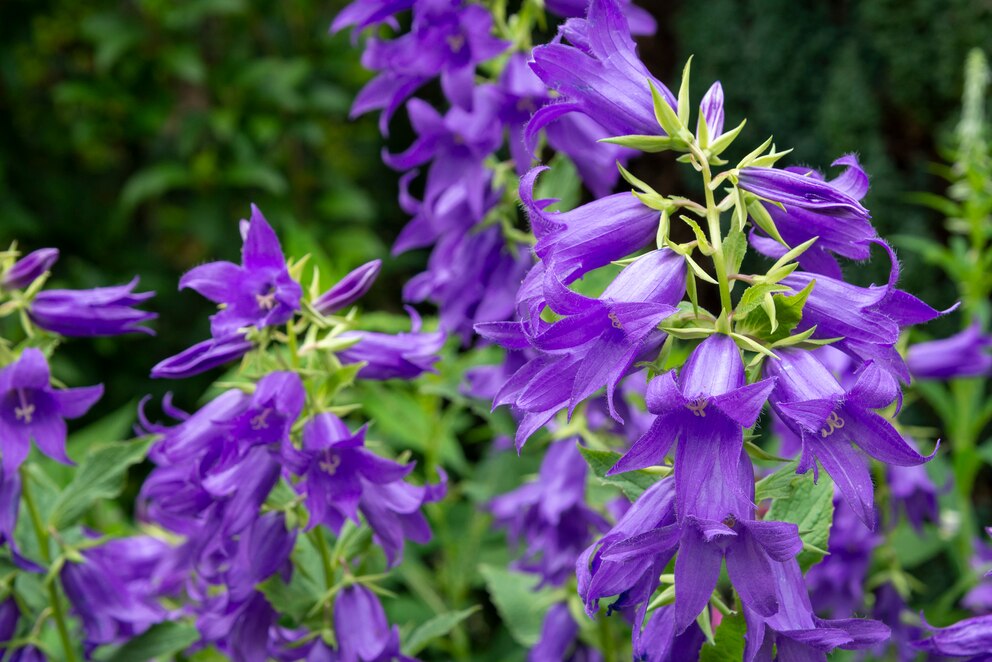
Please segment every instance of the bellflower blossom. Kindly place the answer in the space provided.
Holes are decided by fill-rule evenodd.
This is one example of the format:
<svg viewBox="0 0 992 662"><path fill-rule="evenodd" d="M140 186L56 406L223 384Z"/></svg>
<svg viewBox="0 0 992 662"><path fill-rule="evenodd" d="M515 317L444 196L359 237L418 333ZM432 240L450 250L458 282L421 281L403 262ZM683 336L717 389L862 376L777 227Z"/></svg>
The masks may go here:
<svg viewBox="0 0 992 662"><path fill-rule="evenodd" d="M919 650L938 655L959 658L967 658L972 662L987 662L992 659L992 614L965 619L945 628L937 628L927 625L931 632L930 637L914 642L914 646Z"/></svg>
<svg viewBox="0 0 992 662"><path fill-rule="evenodd" d="M622 10L627 18L631 33L636 36L647 36L654 35L657 30L657 23L651 14L646 10L634 4L629 0L621 0ZM589 3L587 0L545 0L545 6L550 12L566 18L585 18Z"/></svg>
<svg viewBox="0 0 992 662"><path fill-rule="evenodd" d="M992 335L983 333L980 322L977 318L965 330L944 339L911 344L906 356L906 362L913 377L917 379L933 379L944 380L960 378L988 376L992 375Z"/></svg>
<svg viewBox="0 0 992 662"><path fill-rule="evenodd" d="M0 289L24 289L40 277L50 270L59 257L59 250L55 248L43 248L34 251L18 259L9 269L5 270L0 278Z"/></svg>
<svg viewBox="0 0 992 662"><path fill-rule="evenodd" d="M572 617L566 603L557 603L549 609L542 624L540 638L528 653L528 662L542 662L554 660L564 662L602 662L603 658L598 651L577 641L579 626Z"/></svg>
<svg viewBox="0 0 992 662"><path fill-rule="evenodd" d="M103 385L63 389L52 389L48 364L43 353L36 348L26 348L18 360L0 370L0 443L3 471L7 476L13 475L29 454L32 439L44 455L65 464L72 464L65 451L67 430L65 420L83 416L103 394Z"/></svg>
<svg viewBox="0 0 992 662"><path fill-rule="evenodd" d="M443 331L429 333L420 331L421 319L414 309L405 307L411 318L411 331L407 333L390 334L361 331L351 331L340 334L342 339L355 338L359 341L338 353L339 360L345 364L363 362L367 363L358 371L358 377L371 380L404 379L411 379L425 372L433 372L433 364L439 360L438 353L443 346L446 338Z"/></svg>
<svg viewBox="0 0 992 662"><path fill-rule="evenodd" d="M378 276L382 265L381 260L372 260L346 274L343 278L313 302L314 309L324 315L330 315L353 304L368 292Z"/></svg>
<svg viewBox="0 0 992 662"><path fill-rule="evenodd" d="M564 439L551 444L542 462L539 478L493 500L488 506L498 525L506 528L512 540L526 542L526 556L515 564L519 569L541 575L543 584L560 585L574 572L577 557L588 542L592 531L604 531L610 526L604 518L585 504L585 484L588 466L579 451L575 439Z"/></svg>
<svg viewBox="0 0 992 662"><path fill-rule="evenodd" d="M654 86L669 105L676 107L676 100L667 87L651 75L636 55L636 46L618 0L591 0L587 18L570 20L563 25L555 42L534 48L532 67L544 83L563 97L560 102L543 107L534 115L526 131L527 144L533 147L538 132L551 122L568 113L579 112L589 116L614 136L633 134L648 135L664 135L654 115L650 85ZM560 43L563 37L571 41L571 46Z"/></svg>
<svg viewBox="0 0 992 662"><path fill-rule="evenodd" d="M643 629L635 629L633 639L634 662L677 662L681 660L698 659L701 648L705 641L705 636L697 624L693 624L680 634L675 633L674 606L666 606L657 609L652 613Z"/></svg>
<svg viewBox="0 0 992 662"><path fill-rule="evenodd" d="M797 246L815 237L817 242L797 258L802 269L841 280L842 274L834 254L855 260L867 260L870 256L870 242L878 237L870 222L870 214L859 202L867 193L870 182L854 154L848 154L834 161L832 166L846 166L845 172L827 183L819 172L808 168L790 167L782 169L747 167L740 171L739 182L742 189L785 206L763 202L781 236L789 246ZM777 242L754 231L750 242L760 252L777 260L789 250Z"/></svg>
<svg viewBox="0 0 992 662"><path fill-rule="evenodd" d="M127 333L138 332L154 335L153 331L141 323L157 318L157 314L141 310L135 307L155 295L151 292L133 293L138 281L136 276L129 284L83 290L51 289L43 290L36 295L28 307L28 314L32 321L43 329L69 337L113 336Z"/></svg>
<svg viewBox="0 0 992 662"><path fill-rule="evenodd" d="M901 511L917 533L922 535L924 521L939 523L939 510L937 500L937 490L924 465L908 466L890 466L885 467L894 517L898 518ZM917 448L917 444L912 439L903 437L912 447Z"/></svg>
<svg viewBox="0 0 992 662"><path fill-rule="evenodd" d="M847 390L843 389L818 359L803 350L783 349L778 352L779 359L767 361L765 373L778 379L770 401L776 413L794 433L800 435L803 445L802 455L797 471L802 474L812 468L816 477L818 471L817 460L834 480L841 493L860 519L870 528L874 528L873 489L866 460L855 448L884 463L906 467L921 464L931 459L921 455L882 417L873 411L887 406L897 399L898 388L882 369L870 362L861 369L857 382Z"/></svg>

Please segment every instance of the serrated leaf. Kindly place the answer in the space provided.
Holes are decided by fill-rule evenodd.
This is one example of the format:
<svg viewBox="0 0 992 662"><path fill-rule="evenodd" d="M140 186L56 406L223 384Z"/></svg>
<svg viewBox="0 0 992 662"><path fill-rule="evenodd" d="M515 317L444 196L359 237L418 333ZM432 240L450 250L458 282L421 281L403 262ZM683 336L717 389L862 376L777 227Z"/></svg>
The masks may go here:
<svg viewBox="0 0 992 662"><path fill-rule="evenodd" d="M591 449L580 446L579 450L589 465L592 472L603 484L610 485L617 487L632 501L636 499L659 480L659 475L645 470L637 470L606 477L606 473L621 459L621 454L611 451Z"/></svg>
<svg viewBox="0 0 992 662"><path fill-rule="evenodd" d="M200 635L196 627L191 623L168 621L157 624L105 656L98 650L94 657L98 660L109 662L132 662L136 660L150 660L155 658L168 659L187 648L200 639Z"/></svg>
<svg viewBox="0 0 992 662"><path fill-rule="evenodd" d="M435 639L445 636L460 623L482 608L477 605L467 609L440 614L434 617L419 626L404 640L403 653L409 656L414 656Z"/></svg>
<svg viewBox="0 0 992 662"><path fill-rule="evenodd" d="M491 599L512 637L522 646L529 648L534 646L540 637L541 628L547 611L557 599L556 592L550 589L537 589L541 577L489 565L479 565L479 571L484 580Z"/></svg>
<svg viewBox="0 0 992 662"><path fill-rule="evenodd" d="M115 498L124 487L124 479L129 468L143 460L152 441L151 437L126 442L118 442L93 447L81 463L72 481L59 495L49 517L49 523L55 530L60 530L72 524L82 517L97 500Z"/></svg>
<svg viewBox="0 0 992 662"><path fill-rule="evenodd" d="M786 497L790 496L795 490L795 482L803 476L795 474L799 461L793 461L755 483L755 503L760 503L763 499Z"/></svg>
<svg viewBox="0 0 992 662"><path fill-rule="evenodd" d="M789 522L794 523L798 526L803 542L821 550L827 550L834 509L833 503L834 489L833 482L825 471L820 471L818 483L814 483L812 472L796 476L789 484L789 494L774 498L766 516L766 520ZM811 550L807 548L799 554L798 561L803 572L823 558L823 554Z"/></svg>
<svg viewBox="0 0 992 662"><path fill-rule="evenodd" d="M735 315L739 318L746 316L760 306L766 294L786 291L790 288L773 283L758 283L747 288L743 293L735 309Z"/></svg>
<svg viewBox="0 0 992 662"><path fill-rule="evenodd" d="M731 274L739 273L741 265L745 256L747 249L747 241L743 232L733 226L725 239L724 238L723 246L728 268Z"/></svg>
<svg viewBox="0 0 992 662"><path fill-rule="evenodd" d="M745 642L746 624L743 614L736 613L724 617L715 631L714 642L704 644L700 651L699 662L739 662L743 659Z"/></svg>
<svg viewBox="0 0 992 662"><path fill-rule="evenodd" d="M549 161L550 170L544 173L538 180L535 190L535 199L555 199L559 201L549 207L548 211L569 211L580 204L582 192L582 184L575 163L560 151Z"/></svg>
<svg viewBox="0 0 992 662"><path fill-rule="evenodd" d="M774 330L768 313L763 309L753 309L743 316L736 319L735 332L763 340L769 343L773 343L789 336L802 319L802 312L808 297L815 283L814 279L801 291L790 295L778 293L772 296L777 324ZM761 292L762 301L768 292Z"/></svg>

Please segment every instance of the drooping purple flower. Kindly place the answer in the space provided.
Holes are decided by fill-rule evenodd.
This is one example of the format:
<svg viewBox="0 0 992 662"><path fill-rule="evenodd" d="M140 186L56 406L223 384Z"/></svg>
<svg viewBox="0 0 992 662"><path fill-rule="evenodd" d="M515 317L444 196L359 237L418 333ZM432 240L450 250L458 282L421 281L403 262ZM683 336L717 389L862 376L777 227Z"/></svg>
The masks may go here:
<svg viewBox="0 0 992 662"><path fill-rule="evenodd" d="M313 302L314 309L325 315L330 315L351 305L363 296L369 290L379 274L382 264L381 260L373 260L353 270L346 275L337 283Z"/></svg>
<svg viewBox="0 0 992 662"><path fill-rule="evenodd" d="M872 612L874 619L889 626L891 631L890 639L887 647L884 643L875 647L873 653L880 658L894 650L897 662L912 662L918 658L918 651L912 646L912 642L920 638L922 632L919 627L909 623L907 618L912 612L908 605L891 583L885 583L875 593L875 600Z"/></svg>
<svg viewBox="0 0 992 662"><path fill-rule="evenodd" d="M0 466L0 545L7 545L17 566L24 570L32 572L43 572L44 569L22 556L14 535L17 525L21 502L21 477L18 470L8 471Z"/></svg>
<svg viewBox="0 0 992 662"><path fill-rule="evenodd" d="M524 571L541 574L543 584L558 585L567 580L575 571L576 560L589 541L591 533L605 530L610 526L604 518L585 504L585 483L588 467L578 450L575 439L564 439L551 445L542 461L539 478L493 500L488 506L498 525L506 528L509 536L515 542L523 541L526 546L525 556L514 565Z"/></svg>
<svg viewBox="0 0 992 662"><path fill-rule="evenodd" d="M685 282L685 264L680 255L663 248L646 254L624 269L596 300L572 292L550 271L544 276L545 294L550 308L562 318L551 325L542 321L495 323L476 325L480 335L509 349L535 348L541 353L517 371L502 388L493 405L510 404L524 413L516 435L518 448L558 411L567 406L570 412L583 400L605 386L611 415L622 423L612 400L617 386L639 357L658 348L665 335L655 327L675 311L674 305L683 297Z"/></svg>
<svg viewBox="0 0 992 662"><path fill-rule="evenodd" d="M576 564L578 591L585 604L587 613L592 616L598 608L598 600L612 596L620 597L608 607L610 611L635 607L646 602L657 586L658 577L675 553L674 545L660 554L626 555L620 560L607 560L613 551L631 547L638 541L669 534L677 539L673 480L662 480L649 487L607 533L582 553Z"/></svg>
<svg viewBox="0 0 992 662"><path fill-rule="evenodd" d="M475 70L477 64L496 57L506 49L508 44L492 36L492 14L483 7L458 0L421 0L415 3L410 32L388 41L369 39L362 60L364 68L381 72L359 92L351 109L352 118L373 110L382 110L379 129L386 135L390 118L402 102L428 81L439 76L444 94L452 104L467 109L472 107Z"/></svg>
<svg viewBox="0 0 992 662"><path fill-rule="evenodd" d="M528 662L545 662L553 660L564 662L601 662L603 658L597 650L587 646L578 639L579 626L571 616L567 603L556 603L548 611L542 624L540 638L528 653Z"/></svg>
<svg viewBox="0 0 992 662"><path fill-rule="evenodd" d="M329 413L321 413L309 420L304 428L302 452L292 466L293 472L303 477L297 486L306 497L305 504L310 515L308 530L321 523L338 532L347 517L358 523L358 507L365 484L382 485L402 480L414 469L414 464L400 464L380 457L364 448L365 426L353 435L339 418Z"/></svg>
<svg viewBox="0 0 992 662"><path fill-rule="evenodd" d="M377 596L369 589L361 585L351 585L342 589L337 595L334 605L334 626L338 644L338 657L332 658L341 662L389 662L393 660L404 662L414 662L412 659L400 653L399 627L389 625L385 612Z"/></svg>
<svg viewBox="0 0 992 662"><path fill-rule="evenodd" d="M899 392L897 384L877 365L870 363L861 368L856 384L844 390L827 369L809 352L792 349L777 351L779 359L770 359L765 365L766 374L778 378L771 400L774 411L802 439L803 449L797 472L804 473L812 468L816 477L818 471L817 460L829 474L852 509L869 528L874 528L873 488L866 460L857 449L884 463L900 466L911 466L925 463L929 458L921 455L898 433L888 421L873 411L887 406L897 399Z"/></svg>
<svg viewBox="0 0 992 662"><path fill-rule="evenodd" d="M191 288L210 300L223 306L222 310L211 317L211 333L214 338L225 338L245 327L261 328L286 323L300 307L302 288L289 274L279 241L274 231L257 207L253 203L251 216L244 241L241 266L225 261L208 263L194 268L180 278L179 289Z"/></svg>
<svg viewBox="0 0 992 662"><path fill-rule="evenodd" d="M674 606L664 606L653 611L643 629L635 628L633 639L634 662L678 662L682 660L698 659L700 650L705 640L703 632L695 623L680 634L675 633Z"/></svg>
<svg viewBox="0 0 992 662"><path fill-rule="evenodd" d="M43 248L34 251L20 258L0 276L0 289L24 289L49 270L59 258L59 250L55 248Z"/></svg>
<svg viewBox="0 0 992 662"><path fill-rule="evenodd" d="M966 657L975 662L988 662L992 657L988 651L992 651L992 614L965 619L947 627L937 628L925 624L932 632L930 637L914 642L914 646L921 651L951 657Z"/></svg>
<svg viewBox="0 0 992 662"><path fill-rule="evenodd" d="M75 611L82 620L87 648L114 643L122 643L142 633L152 625L166 619L168 612L157 602L162 590L156 581L156 566L161 563L169 546L162 541L145 536L112 540L82 552L84 563L67 562L61 570L62 585Z"/></svg>
<svg viewBox="0 0 992 662"><path fill-rule="evenodd" d="M218 338L211 338L196 344L177 354L159 362L151 369L151 378L180 379L196 375L244 356L253 346L252 342L248 341L243 334L237 332Z"/></svg>
<svg viewBox="0 0 992 662"><path fill-rule="evenodd" d="M815 237L817 242L797 259L805 271L823 274L839 280L843 276L833 253L855 260L867 260L870 256L870 242L877 238L867 210L859 202L867 193L870 182L854 154L848 154L833 162L832 166L847 166L842 174L827 183L817 170L799 167L775 168L744 168L739 175L741 187L774 203L762 203L772 217L781 236L789 246L797 246ZM788 250L776 241L755 232L752 236L752 245L760 252L777 260ZM780 202L784 208L778 206L773 202Z"/></svg>
<svg viewBox="0 0 992 662"><path fill-rule="evenodd" d="M599 199L568 212L549 212L545 209L554 200L534 200L534 186L538 176L547 167L539 167L531 170L520 182L520 197L527 213L537 241L534 251L547 265L551 265L557 277L566 285L593 270L637 252L654 240L659 225L659 212L646 206L630 193L620 193Z"/></svg>
<svg viewBox="0 0 992 662"><path fill-rule="evenodd" d="M708 337L693 351L677 380L674 371L657 377L649 383L646 398L649 410L657 416L651 427L608 473L612 474L662 463L674 443L679 439L675 459L676 503L680 521L690 516L719 521L730 515L741 517L753 507L746 497L747 485L738 484L738 463L743 447L743 429L754 425L775 383L774 378L747 385L740 351L731 337L719 334ZM754 482L752 477L744 476L745 483Z"/></svg>
<svg viewBox="0 0 992 662"><path fill-rule="evenodd" d="M663 135L654 114L649 81L673 108L677 105L675 98L663 84L651 75L638 57L628 24L618 0L592 0L587 19L572 19L563 25L556 42L534 48L531 66L544 83L561 96L563 101L543 107L534 116L527 129L528 144L532 146L538 133L543 127L567 113L580 112L590 117L614 136L630 134ZM560 37L566 37L571 43L570 47L560 42Z"/></svg>
<svg viewBox="0 0 992 662"><path fill-rule="evenodd" d="M225 652L238 662L264 662L268 660L267 651L270 629L277 623L278 615L261 592L253 590L247 597L236 597L227 592L206 596L202 604L198 606L197 627L203 640L212 643L220 650Z"/></svg>
<svg viewBox="0 0 992 662"><path fill-rule="evenodd" d="M40 291L32 301L28 309L28 313L32 321L45 330L71 337L113 336L127 333L138 332L154 335L152 330L141 324L154 318L158 315L134 307L154 296L154 292L132 293L138 282L136 277L126 285L80 290L53 289Z"/></svg>
<svg viewBox="0 0 992 662"><path fill-rule="evenodd" d="M633 4L630 0L621 0L622 9L627 18L631 34L637 36L647 36L654 35L657 30L657 23L652 15L646 10ZM546 0L545 6L550 12L566 18L581 18L585 16L589 6L588 0Z"/></svg>
<svg viewBox="0 0 992 662"><path fill-rule="evenodd" d="M438 353L444 345L446 337L443 331L429 333L420 331L421 320L418 314L412 308L406 307L411 317L411 331L407 333L390 334L360 331L354 331L341 334L341 338L360 338L357 343L343 350L336 355L343 364L363 362L367 363L358 371L358 377L371 380L404 379L412 379L424 373L433 371L433 364L439 360Z"/></svg>
<svg viewBox="0 0 992 662"><path fill-rule="evenodd" d="M230 433L242 449L250 446L262 444L273 445L273 451L288 444L290 431L305 406L306 392L300 376L296 372L276 371L265 375L258 382L245 411L241 413L232 421Z"/></svg>
<svg viewBox="0 0 992 662"><path fill-rule="evenodd" d="M18 360L0 370L0 446L4 473L13 475L29 453L32 439L44 455L65 464L73 464L65 453L66 431L65 419L82 417L103 394L103 385L64 389L52 389L49 368L43 352L34 348L26 348Z"/></svg>
<svg viewBox="0 0 992 662"><path fill-rule="evenodd" d="M14 638L20 613L16 600L12 597L7 597L0 605L0 643L6 642Z"/></svg>
<svg viewBox="0 0 992 662"><path fill-rule="evenodd" d="M906 361L912 376L917 379L931 379L946 380L959 378L988 376L992 374L992 335L983 333L980 320L975 319L967 329L944 339L912 344L907 352Z"/></svg>
<svg viewBox="0 0 992 662"><path fill-rule="evenodd" d="M773 615L762 616L745 604L744 612L747 623L745 662L756 660L771 660L773 647L777 649L777 660L825 660L825 653L838 648L849 650L861 650L875 647L889 637L890 629L881 622L858 618L826 620L815 617L798 564L794 560L787 563L774 564L765 579L766 584L774 591L779 608Z"/></svg>

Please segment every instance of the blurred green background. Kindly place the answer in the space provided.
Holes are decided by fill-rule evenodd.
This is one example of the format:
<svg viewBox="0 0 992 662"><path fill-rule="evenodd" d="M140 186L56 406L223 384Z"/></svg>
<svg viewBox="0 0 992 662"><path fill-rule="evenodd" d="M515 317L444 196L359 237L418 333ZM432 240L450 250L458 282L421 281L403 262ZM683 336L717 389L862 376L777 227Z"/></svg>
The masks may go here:
<svg viewBox="0 0 992 662"><path fill-rule="evenodd" d="M0 244L16 238L25 249L57 245L64 254L54 273L56 284L80 288L124 281L138 272L144 288L157 290L158 337L71 343L64 362L80 383L108 382L102 411L111 410L148 391L159 394L172 384L149 384L145 375L155 362L207 336L209 304L193 293L176 291L177 278L190 266L212 259L238 259L237 222L255 201L283 235L288 253L314 252L325 267L339 274L365 260L384 256L405 219L395 203L398 178L379 161L382 144L372 116L348 122L349 102L368 77L347 35L328 36L327 29L342 0L128 0L4 0L0 5ZM962 0L876 0L800 3L783 0L713 0L703 3L647 1L661 25L659 37L642 42L642 55L657 75L672 83L687 55L693 54L697 95L704 80L721 79L727 95L729 123L749 118L748 143L773 133L779 146L794 146L793 162L824 166L844 152L858 151L874 180L868 203L881 233L942 234L938 215L905 202L908 191L943 191L942 181L927 172L957 120L964 59L968 49L992 37L992 4ZM368 306L399 310L399 285L424 262L425 252L388 262ZM904 250L906 286L941 308L953 301L954 288ZM672 159L651 158L634 168L666 193L683 186ZM210 378L180 384L180 403L191 404ZM389 143L399 149L408 137L400 125ZM888 265L872 264L866 273L881 273Z"/></svg>

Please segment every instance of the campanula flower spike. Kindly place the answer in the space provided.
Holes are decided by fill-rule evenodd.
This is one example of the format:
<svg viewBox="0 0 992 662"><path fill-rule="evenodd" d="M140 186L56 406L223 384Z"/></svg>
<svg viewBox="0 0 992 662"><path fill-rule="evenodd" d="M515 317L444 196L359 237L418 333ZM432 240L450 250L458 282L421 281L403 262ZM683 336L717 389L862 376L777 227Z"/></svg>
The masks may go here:
<svg viewBox="0 0 992 662"><path fill-rule="evenodd" d="M900 397L898 386L882 369L870 362L860 370L856 383L846 391L815 356L801 350L785 349L778 352L778 360L769 360L765 365L765 374L778 378L771 399L773 409L789 428L802 439L803 451L797 471L802 474L812 468L816 477L817 460L833 479L848 503L866 526L873 529L875 525L873 487L866 460L855 448L882 462L899 466L919 465L931 459L936 452L926 457L918 453L895 429L888 421L874 411L888 406Z"/></svg>
<svg viewBox="0 0 992 662"><path fill-rule="evenodd" d="M65 450L67 430L65 420L83 416L103 394L103 385L63 389L52 389L48 364L43 353L39 349L29 348L24 350L19 359L0 370L0 440L4 473L9 476L14 474L29 454L32 439L44 455L65 464L72 464Z"/></svg>

